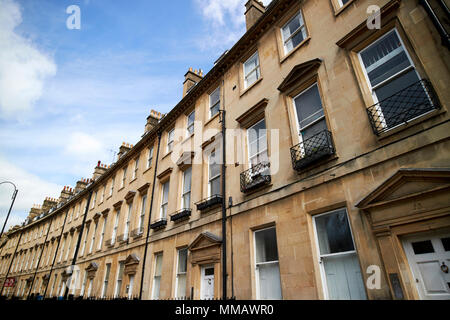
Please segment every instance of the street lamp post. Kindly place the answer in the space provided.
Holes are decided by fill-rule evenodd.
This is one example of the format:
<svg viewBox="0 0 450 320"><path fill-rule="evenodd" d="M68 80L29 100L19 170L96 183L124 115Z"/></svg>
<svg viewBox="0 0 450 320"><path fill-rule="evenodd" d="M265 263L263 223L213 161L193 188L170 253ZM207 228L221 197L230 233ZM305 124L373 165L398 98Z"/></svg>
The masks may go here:
<svg viewBox="0 0 450 320"><path fill-rule="evenodd" d="M3 233L5 228L11 211L16 198L17 192L18 194L18 190L15 185L15 184L9 181L4 181L6 182L1 182L0 184L8 183L13 185L14 187L14 191L12 197L12 202L7 215L1 231L0 233L0 237L1 237Z"/></svg>

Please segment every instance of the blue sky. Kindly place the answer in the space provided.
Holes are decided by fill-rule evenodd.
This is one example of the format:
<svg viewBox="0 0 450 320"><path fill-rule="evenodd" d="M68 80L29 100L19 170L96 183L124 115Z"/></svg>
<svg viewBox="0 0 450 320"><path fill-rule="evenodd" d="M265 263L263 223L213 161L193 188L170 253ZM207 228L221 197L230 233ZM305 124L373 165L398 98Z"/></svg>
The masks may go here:
<svg viewBox="0 0 450 320"><path fill-rule="evenodd" d="M246 0L178 0L172 1L126 0L0 0L0 181L11 180L17 185L19 192L8 226L24 221L33 203L40 204L46 196L58 197L63 185L73 186L81 177L91 177L97 159L108 164L113 161L113 153L123 141L135 144L143 133L146 118L152 108L167 113L181 98L183 77L189 67L209 71L223 51L230 48L245 31L244 6ZM81 30L69 30L66 26L68 15L65 9L71 5L79 5L81 12ZM12 187L0 184L0 221L2 225L10 204Z"/></svg>

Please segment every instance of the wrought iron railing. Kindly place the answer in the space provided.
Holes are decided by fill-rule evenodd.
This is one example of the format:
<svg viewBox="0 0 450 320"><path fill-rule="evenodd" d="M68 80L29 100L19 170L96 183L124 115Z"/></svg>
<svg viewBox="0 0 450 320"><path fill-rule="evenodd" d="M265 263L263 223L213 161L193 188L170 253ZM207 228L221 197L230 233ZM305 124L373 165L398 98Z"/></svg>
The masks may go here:
<svg viewBox="0 0 450 320"><path fill-rule="evenodd" d="M191 209L189 208L185 208L173 213L170 217L172 222L173 221L178 221L186 219L190 217L191 213Z"/></svg>
<svg viewBox="0 0 450 320"><path fill-rule="evenodd" d="M267 184L271 183L270 166L270 162L262 162L253 166L249 169L245 171L240 174L240 186L241 192L248 192L255 189Z"/></svg>
<svg viewBox="0 0 450 320"><path fill-rule="evenodd" d="M302 142L295 146L290 149L291 154L291 158L294 170L301 170L320 159L326 157L335 153L335 149L333 144L331 132L324 130L311 137L302 141Z"/></svg>
<svg viewBox="0 0 450 320"><path fill-rule="evenodd" d="M150 228L156 230L163 228L167 225L167 220L166 218L162 218L157 221L151 224L150 223Z"/></svg>
<svg viewBox="0 0 450 320"><path fill-rule="evenodd" d="M222 196L217 194L212 196L195 203L197 208L197 210L205 210L216 206L222 203Z"/></svg>
<svg viewBox="0 0 450 320"><path fill-rule="evenodd" d="M412 120L430 111L441 108L434 90L429 80L423 79L407 87L387 98L367 108L367 111L372 128L375 134L378 135L396 126Z"/></svg>

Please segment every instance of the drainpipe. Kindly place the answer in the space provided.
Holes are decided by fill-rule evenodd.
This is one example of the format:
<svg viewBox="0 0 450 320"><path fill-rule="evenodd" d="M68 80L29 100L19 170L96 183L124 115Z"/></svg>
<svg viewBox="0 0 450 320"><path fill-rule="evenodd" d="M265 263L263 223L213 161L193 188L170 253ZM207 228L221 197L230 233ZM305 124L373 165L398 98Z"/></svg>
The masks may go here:
<svg viewBox="0 0 450 320"><path fill-rule="evenodd" d="M90 204L91 198L93 192L91 189L89 192L85 212L81 226L81 228L75 249L75 250L72 262L70 267L71 269L72 274L73 272L74 266L75 266L79 248L84 230L85 221L86 221ZM64 299L67 299L68 294L69 290L68 286L66 286L64 295ZM86 237L88 236L86 233ZM69 248L70 250L70 245Z"/></svg>
<svg viewBox="0 0 450 320"><path fill-rule="evenodd" d="M54 259L53 259L49 275L49 278L45 289L43 294L43 298L44 300L48 289L48 285L50 284L52 272L55 264L58 251L65 225L69 210L67 210L65 216L62 228L60 233L59 238L55 252Z"/></svg>
<svg viewBox="0 0 450 320"><path fill-rule="evenodd" d="M8 270L5 276L5 279L2 285L2 288L0 292L0 297L3 293L3 291L5 283L9 274L14 261L15 256L23 234L23 228L20 233L20 235L17 244L15 248L15 250L12 256L11 262L8 268Z"/></svg>
<svg viewBox="0 0 450 320"><path fill-rule="evenodd" d="M225 179L226 175L226 142L225 135L226 131L225 126L225 114L226 116L225 107L225 93L224 80L222 80L223 96L223 108L220 112L220 118L222 134L222 299L225 300L227 299L227 255L226 222L226 205L225 201L226 195L225 191L226 183Z"/></svg>
<svg viewBox="0 0 450 320"><path fill-rule="evenodd" d="M33 280L32 280L30 288L31 288L28 294L27 299L29 298L33 287L37 272L38 272L41 259L44 251L45 245L46 241L47 243L48 235L49 235L52 224L55 219L54 217L50 222L49 225L45 239L43 243L43 247L41 251L37 265L35 272L33 276Z"/></svg>
<svg viewBox="0 0 450 320"><path fill-rule="evenodd" d="M450 48L450 37L443 25L441 23L439 19L427 0L419 0L419 2L423 7L429 16L432 22L441 36L442 44L446 46L448 48ZM442 9L448 14L449 10L444 1L439 1L439 3Z"/></svg>
<svg viewBox="0 0 450 320"><path fill-rule="evenodd" d="M158 142L157 153L156 157L154 173L151 198L149 213L148 225L146 238L145 245L141 276L140 287L139 300L142 300L143 286L146 259L147 255L148 244L148 240L150 232L151 216L153 204L154 195L156 179L157 171L159 156L161 137L161 133L159 130L158 135Z"/></svg>

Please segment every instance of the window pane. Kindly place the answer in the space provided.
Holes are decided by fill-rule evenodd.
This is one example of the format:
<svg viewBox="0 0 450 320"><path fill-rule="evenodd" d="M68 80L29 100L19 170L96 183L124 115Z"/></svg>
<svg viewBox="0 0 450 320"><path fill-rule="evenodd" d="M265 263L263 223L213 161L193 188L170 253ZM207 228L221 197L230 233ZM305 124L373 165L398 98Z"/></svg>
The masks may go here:
<svg viewBox="0 0 450 320"><path fill-rule="evenodd" d="M383 81L396 74L400 71L411 65L403 47L395 31L392 31L390 34L361 52L361 57L367 72L370 81L373 86Z"/></svg>
<svg viewBox="0 0 450 320"><path fill-rule="evenodd" d="M210 112L211 114L210 116L212 117L217 114L219 110L220 105L219 103L217 104L211 108Z"/></svg>
<svg viewBox="0 0 450 320"><path fill-rule="evenodd" d="M298 14L283 27L283 32L284 40L286 40L292 34L300 27L300 14Z"/></svg>
<svg viewBox="0 0 450 320"><path fill-rule="evenodd" d="M190 191L191 189L191 181L192 171L192 167L190 167L186 169L184 173L183 189L183 193L186 193Z"/></svg>
<svg viewBox="0 0 450 320"><path fill-rule="evenodd" d="M277 245L275 228L271 228L260 231L255 232L255 238L256 262L258 263L262 262L277 261L278 259Z"/></svg>
<svg viewBox="0 0 450 320"><path fill-rule="evenodd" d="M156 256L155 269L155 276L161 276L162 270L162 260L163 256L164 255L160 254Z"/></svg>
<svg viewBox="0 0 450 320"><path fill-rule="evenodd" d="M259 293L259 299L264 300L273 300L282 299L280 278L280 274L279 267L278 263L272 263L274 264L259 265L258 267Z"/></svg>
<svg viewBox="0 0 450 320"><path fill-rule="evenodd" d="M184 274L177 276L177 298L181 298L186 296L186 275Z"/></svg>
<svg viewBox="0 0 450 320"><path fill-rule="evenodd" d="M448 238L441 238L442 243L445 251L450 251L450 237L446 237Z"/></svg>
<svg viewBox="0 0 450 320"><path fill-rule="evenodd" d="M178 251L178 272L176 273L185 273L187 269L187 249L181 249L179 250Z"/></svg>
<svg viewBox="0 0 450 320"><path fill-rule="evenodd" d="M220 101L220 87L218 87L212 94L211 92L210 99L210 107L214 106L214 105Z"/></svg>
<svg viewBox="0 0 450 320"><path fill-rule="evenodd" d="M324 115L322 104L317 84L307 90L297 97L294 100L300 129L306 126Z"/></svg>
<svg viewBox="0 0 450 320"><path fill-rule="evenodd" d="M435 252L431 241L429 240L425 240L427 241L413 242L412 244L413 250L415 254L422 254L431 253Z"/></svg>
<svg viewBox="0 0 450 320"><path fill-rule="evenodd" d="M212 180L211 179L210 186L210 194L211 196L216 195L220 195L221 193L221 188L220 181L221 183L220 176L216 178Z"/></svg>
<svg viewBox="0 0 450 320"><path fill-rule="evenodd" d="M168 195L169 191L170 181L168 181L163 184L163 196L162 203L167 203L168 201Z"/></svg>
<svg viewBox="0 0 450 320"><path fill-rule="evenodd" d="M245 76L249 75L259 64L258 59L258 55L257 53L254 55L244 63L244 66Z"/></svg>
<svg viewBox="0 0 450 320"><path fill-rule="evenodd" d="M327 130L327 127L325 119L323 119L305 129L301 131L302 139L304 141L309 138L325 130ZM317 144L322 145L324 141L317 141ZM310 142L308 145L314 147Z"/></svg>
<svg viewBox="0 0 450 320"><path fill-rule="evenodd" d="M321 254L329 254L350 251L354 250L354 247L349 224L347 218L346 210L344 209L337 212L321 216L315 219L319 243L320 251Z"/></svg>

